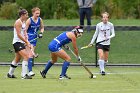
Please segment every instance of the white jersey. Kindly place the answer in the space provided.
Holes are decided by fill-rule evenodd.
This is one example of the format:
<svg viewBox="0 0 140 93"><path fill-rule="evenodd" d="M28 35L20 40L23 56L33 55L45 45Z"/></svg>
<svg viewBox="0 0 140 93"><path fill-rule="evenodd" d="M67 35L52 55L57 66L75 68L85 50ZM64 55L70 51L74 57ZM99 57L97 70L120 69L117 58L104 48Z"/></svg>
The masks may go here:
<svg viewBox="0 0 140 93"><path fill-rule="evenodd" d="M91 43L92 45L97 37L96 43L97 43L104 40L109 39L109 40L106 41L99 44L106 45L110 45L110 40L111 38L115 36L114 27L112 23L111 22L107 22L105 25L103 22L101 22L97 24L96 29L96 30L90 43L90 45Z"/></svg>
<svg viewBox="0 0 140 93"><path fill-rule="evenodd" d="M26 43L20 39L17 34L16 28L14 26L14 33L13 44L17 42ZM25 22L22 22L19 18L18 21L19 19L22 25L21 32L22 37L26 37L24 35L25 27L25 25L26 27ZM16 20L16 22L17 22L17 21Z"/></svg>

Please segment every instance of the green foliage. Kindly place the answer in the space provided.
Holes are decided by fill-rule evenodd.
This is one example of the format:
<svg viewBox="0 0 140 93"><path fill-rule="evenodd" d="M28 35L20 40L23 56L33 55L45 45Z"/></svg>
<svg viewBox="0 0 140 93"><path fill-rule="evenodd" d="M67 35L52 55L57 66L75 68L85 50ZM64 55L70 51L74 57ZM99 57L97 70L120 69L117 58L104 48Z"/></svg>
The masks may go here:
<svg viewBox="0 0 140 93"><path fill-rule="evenodd" d="M0 9L0 17L4 18L5 19L13 19L17 18L17 10L18 12L17 4L16 3L4 2Z"/></svg>
<svg viewBox="0 0 140 93"><path fill-rule="evenodd" d="M17 5L26 9L29 11L29 15L31 16L31 10L32 8L37 6L38 7L41 9L41 17L44 19L70 19L79 18L78 9L78 7L77 0L4 0L2 1L0 1L0 3L1 7L5 5L5 3L3 2L15 2ZM124 18L126 19L135 18L139 19L140 17L140 0L97 0L96 4L94 4L93 8L92 6L93 14L92 16L95 18L99 18L100 14L105 11L109 12L111 18L120 19ZM4 8L9 8L10 7L6 7ZM8 15L11 16L13 15ZM14 7L13 5L12 7ZM5 10L7 9L3 9ZM15 13L14 15L16 15Z"/></svg>
<svg viewBox="0 0 140 93"><path fill-rule="evenodd" d="M13 2L14 4L15 0L0 0L0 5L5 2Z"/></svg>
<svg viewBox="0 0 140 93"><path fill-rule="evenodd" d="M47 18L53 18L57 19L64 18L69 18L67 19L72 18L77 18L78 15L75 11L76 6L75 8L76 4L77 5L77 1L75 4L75 1L73 0L33 0L35 1L31 0L28 0L28 2L27 4L27 0L16 0L16 1L18 5L23 7L27 9L28 10L30 15L31 15L31 9L36 6L38 6L41 10L41 17L49 19ZM74 8L71 8L72 7Z"/></svg>
<svg viewBox="0 0 140 93"><path fill-rule="evenodd" d="M98 0L94 8L93 9L93 10L96 15L96 16L100 16L101 13L105 11L109 12L112 18L121 18L119 19L124 18L140 18L140 0L133 0L135 1L129 0Z"/></svg>

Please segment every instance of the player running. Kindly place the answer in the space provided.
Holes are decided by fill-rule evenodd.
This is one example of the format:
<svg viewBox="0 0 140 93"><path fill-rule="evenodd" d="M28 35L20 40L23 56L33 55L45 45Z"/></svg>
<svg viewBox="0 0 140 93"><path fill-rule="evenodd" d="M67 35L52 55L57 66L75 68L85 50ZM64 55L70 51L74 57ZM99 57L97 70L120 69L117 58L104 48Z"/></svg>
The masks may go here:
<svg viewBox="0 0 140 93"><path fill-rule="evenodd" d="M62 49L62 46L64 46L69 43L72 42L72 45L74 49L74 53L76 54L78 60L81 61L81 59L78 53L78 49L76 44L76 40L77 38L82 36L83 32L83 27L79 26L75 27L72 31L68 32L64 32L62 33L51 41L48 46L49 50L51 53L51 60L49 61L48 62L46 65L44 70L42 71L40 71L41 76L44 78L46 78L46 74L53 64L57 62L58 57L63 59L65 60L62 66L62 69L59 79L70 79L72 78L68 77L66 73L68 68L70 64L71 59L69 55Z"/></svg>
<svg viewBox="0 0 140 93"><path fill-rule="evenodd" d="M30 48L30 44L27 39L27 33L25 31L25 25L26 27L25 22L26 21L28 17L28 13L27 10L23 9L19 11L19 14L20 18L15 21L14 28L14 33L13 44L12 42L15 52L15 57L11 64L9 71L7 75L8 78L16 78L16 76L14 74L15 69L18 65L18 64L20 61L21 57L23 58L22 65L22 71L21 76L22 74L22 79L32 79L31 77L27 75L28 71L28 54L26 50L25 45Z"/></svg>
<svg viewBox="0 0 140 93"><path fill-rule="evenodd" d="M39 56L37 54L36 55L34 51L37 43L37 38L42 38L44 30L44 27L42 19L38 16L40 16L40 9L38 7L34 7L32 10L32 12L33 16L29 18L26 22L27 33L28 35L28 39L31 44L31 51L29 53L28 67L29 73L28 75L30 76L34 76L35 74L32 70L32 64L34 60L34 56L35 57ZM39 29L40 29L40 33L38 34Z"/></svg>
<svg viewBox="0 0 140 93"><path fill-rule="evenodd" d="M105 13L102 13L102 22L98 23L96 27L96 30L90 43L88 46L91 47L94 42L97 37L97 42L96 40L99 57L99 60L98 61L101 74L101 75L105 75L105 71L104 67L105 63L109 62L108 61L108 57L110 46L110 39L114 37L115 37L114 27L112 23L108 21L109 17L109 15L107 12L103 12ZM104 40L106 40L105 42L99 43L97 43Z"/></svg>

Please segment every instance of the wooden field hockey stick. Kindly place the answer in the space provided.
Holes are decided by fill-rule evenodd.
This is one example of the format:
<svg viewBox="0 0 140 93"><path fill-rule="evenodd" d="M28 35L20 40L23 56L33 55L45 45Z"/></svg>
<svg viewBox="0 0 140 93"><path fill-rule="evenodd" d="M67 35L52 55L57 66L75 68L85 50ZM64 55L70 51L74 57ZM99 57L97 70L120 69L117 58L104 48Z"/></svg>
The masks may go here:
<svg viewBox="0 0 140 93"><path fill-rule="evenodd" d="M81 47L81 50L84 49L94 46L94 44L90 45L92 46L87 46L89 45ZM109 40L108 38L107 40L103 40L99 42L95 43L98 44Z"/></svg>
<svg viewBox="0 0 140 93"><path fill-rule="evenodd" d="M78 61L84 68L89 74L91 79L92 78L93 78L94 75L92 73L81 61ZM77 57L73 51L69 48L69 49L73 55L77 58Z"/></svg>

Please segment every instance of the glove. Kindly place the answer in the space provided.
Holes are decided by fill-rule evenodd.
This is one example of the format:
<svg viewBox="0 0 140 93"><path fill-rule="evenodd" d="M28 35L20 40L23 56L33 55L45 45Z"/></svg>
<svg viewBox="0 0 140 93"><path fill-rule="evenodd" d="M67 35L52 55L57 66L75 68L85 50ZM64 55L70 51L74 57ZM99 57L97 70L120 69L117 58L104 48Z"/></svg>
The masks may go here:
<svg viewBox="0 0 140 93"><path fill-rule="evenodd" d="M78 55L77 60L81 62L82 60L80 56L79 57Z"/></svg>
<svg viewBox="0 0 140 93"><path fill-rule="evenodd" d="M43 37L43 33L41 31L38 35L39 38L42 38Z"/></svg>
<svg viewBox="0 0 140 93"><path fill-rule="evenodd" d="M70 47L66 45L63 46L66 50L70 50Z"/></svg>

